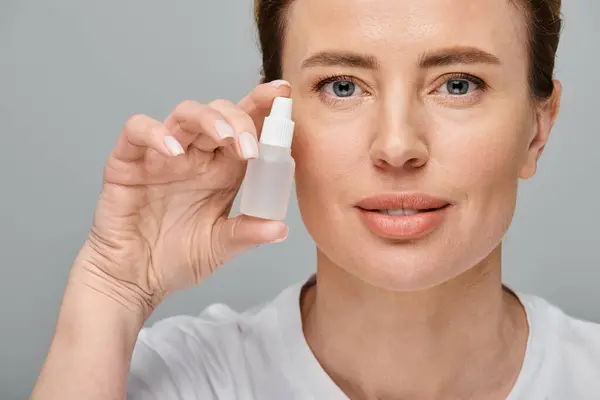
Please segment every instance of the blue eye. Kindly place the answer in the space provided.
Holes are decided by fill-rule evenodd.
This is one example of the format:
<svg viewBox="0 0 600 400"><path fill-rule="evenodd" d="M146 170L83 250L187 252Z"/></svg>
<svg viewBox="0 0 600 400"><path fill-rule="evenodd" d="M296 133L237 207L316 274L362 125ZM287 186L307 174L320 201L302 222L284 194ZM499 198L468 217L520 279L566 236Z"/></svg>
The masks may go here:
<svg viewBox="0 0 600 400"><path fill-rule="evenodd" d="M333 93L338 97L349 97L353 96L356 91L356 86L353 82L347 81L336 81L332 83Z"/></svg>
<svg viewBox="0 0 600 400"><path fill-rule="evenodd" d="M312 84L310 89L313 93L317 94L320 100L331 106L345 104L346 105L355 104L360 101L369 94L368 90L364 88L363 84L359 79L352 76L342 75L334 75L322 77L316 83Z"/></svg>
<svg viewBox="0 0 600 400"><path fill-rule="evenodd" d="M361 88L353 82L349 80L339 79L335 80L330 80L329 82L325 81L321 83L322 90L323 90L332 96L338 98L349 98L355 96L359 96L363 94L363 92Z"/></svg>
<svg viewBox="0 0 600 400"><path fill-rule="evenodd" d="M464 79L452 79L447 81L445 85L446 92L452 95L456 95L460 96L468 94L471 91L469 90L477 88L476 84L468 80Z"/></svg>

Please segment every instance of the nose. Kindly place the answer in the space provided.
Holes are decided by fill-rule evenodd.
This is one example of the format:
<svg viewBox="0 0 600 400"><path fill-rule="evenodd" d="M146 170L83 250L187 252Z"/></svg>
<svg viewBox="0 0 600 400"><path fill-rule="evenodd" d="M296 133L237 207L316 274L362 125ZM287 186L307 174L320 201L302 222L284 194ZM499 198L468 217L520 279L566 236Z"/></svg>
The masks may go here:
<svg viewBox="0 0 600 400"><path fill-rule="evenodd" d="M399 106L397 101L383 107L379 113L376 134L371 146L371 158L374 165L382 169L417 169L422 167L429 161L429 149L425 139L425 128L417 109L406 105Z"/></svg>

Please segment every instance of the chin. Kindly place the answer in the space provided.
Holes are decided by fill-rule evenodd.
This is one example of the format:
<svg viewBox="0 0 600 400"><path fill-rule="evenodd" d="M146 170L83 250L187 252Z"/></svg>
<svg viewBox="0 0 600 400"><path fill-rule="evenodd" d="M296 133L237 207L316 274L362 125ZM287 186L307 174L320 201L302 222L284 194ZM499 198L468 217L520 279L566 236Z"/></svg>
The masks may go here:
<svg viewBox="0 0 600 400"><path fill-rule="evenodd" d="M397 242L380 240L359 235L355 236L354 242L349 242L344 254L331 255L333 261L351 275L368 284L382 289L399 292L421 291L443 284L468 270L470 263L448 256L452 254L457 254L456 249L447 248L440 239L436 240L436 234L413 241Z"/></svg>
<svg viewBox="0 0 600 400"><path fill-rule="evenodd" d="M323 264L332 266L339 272L346 273L369 285L386 290L397 292L409 292L427 290L453 280L494 256L494 251L500 249L501 240L505 230L504 224L487 231L470 227L459 228L455 221L448 221L437 229L424 236L411 240L393 240L376 235L359 223L349 223L337 228L332 220L327 232L321 232L321 238L314 237L319 244L319 253L328 261ZM336 237L335 242L330 239Z"/></svg>

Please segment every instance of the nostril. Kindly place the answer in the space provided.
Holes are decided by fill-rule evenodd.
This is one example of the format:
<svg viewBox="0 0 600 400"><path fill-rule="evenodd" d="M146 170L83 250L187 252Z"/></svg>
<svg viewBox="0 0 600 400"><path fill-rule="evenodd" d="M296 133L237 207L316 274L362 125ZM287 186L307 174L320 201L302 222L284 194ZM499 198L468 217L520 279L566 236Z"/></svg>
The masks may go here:
<svg viewBox="0 0 600 400"><path fill-rule="evenodd" d="M412 169L419 168L425 165L429 158L429 149L424 142L415 138L412 140L401 140L400 137L393 137L381 138L374 143L371 149L371 158L374 165L379 168L384 169Z"/></svg>
<svg viewBox="0 0 600 400"><path fill-rule="evenodd" d="M427 159L423 158L413 158L407 161L407 165L408 165L413 168L420 168L424 166L427 162Z"/></svg>
<svg viewBox="0 0 600 400"><path fill-rule="evenodd" d="M396 168L403 169L401 168L408 169L417 169L421 168L427 164L427 159L415 158L408 159L404 163L400 163L390 162L382 158L377 158L379 159L374 160L374 164L377 168L382 169L392 169Z"/></svg>

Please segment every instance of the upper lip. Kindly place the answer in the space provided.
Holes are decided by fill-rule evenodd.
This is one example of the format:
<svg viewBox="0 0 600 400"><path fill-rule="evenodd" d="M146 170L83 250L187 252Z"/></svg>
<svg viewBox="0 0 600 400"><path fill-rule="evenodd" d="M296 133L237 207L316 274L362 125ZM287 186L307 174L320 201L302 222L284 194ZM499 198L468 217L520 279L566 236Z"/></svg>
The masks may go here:
<svg viewBox="0 0 600 400"><path fill-rule="evenodd" d="M362 209L367 210L406 209L404 210L432 210L441 208L450 204L449 201L430 195L423 193L387 193L367 197L361 200L356 206Z"/></svg>

